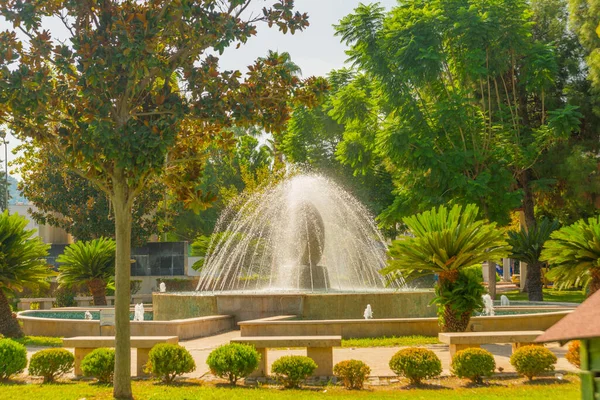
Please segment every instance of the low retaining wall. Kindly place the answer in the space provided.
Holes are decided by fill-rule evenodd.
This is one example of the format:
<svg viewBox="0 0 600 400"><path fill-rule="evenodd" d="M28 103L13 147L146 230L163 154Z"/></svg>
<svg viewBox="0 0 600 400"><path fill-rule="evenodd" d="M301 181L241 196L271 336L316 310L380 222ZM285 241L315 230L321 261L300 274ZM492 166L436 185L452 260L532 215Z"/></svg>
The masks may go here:
<svg viewBox="0 0 600 400"><path fill-rule="evenodd" d="M299 320L294 316L282 316L278 317L240 322L238 324L241 331L241 336L297 336L324 335L340 335L344 338L359 338L414 335L437 336L440 331L437 318L404 318L359 320L355 319L337 320ZM467 330L472 331L513 331L546 330L573 310L564 310L545 313L531 314L473 317Z"/></svg>
<svg viewBox="0 0 600 400"><path fill-rule="evenodd" d="M202 295L187 293L153 293L154 320L167 320L175 318L191 318L208 315L233 315L237 322L282 315L299 315L302 319L319 320L362 318L366 305L370 304L376 318L402 318L433 317L436 313L436 308L428 305L434 296L433 291L390 292L358 293L281 294L255 294L223 293L211 295Z"/></svg>
<svg viewBox="0 0 600 400"><path fill-rule="evenodd" d="M49 310L53 308L53 304L56 300L56 298L20 298L16 309L21 311L30 310L32 303L37 303L39 307L38 310ZM131 304L142 303L148 303L152 301L152 294L137 294L131 296ZM88 307L93 305L93 297L89 296L76 296L74 299L78 307ZM110 305L114 305L115 296L106 296L107 304Z"/></svg>
<svg viewBox="0 0 600 400"><path fill-rule="evenodd" d="M235 329L235 323L232 316L224 315L218 315L195 318L166 321L131 321L131 336L178 336L180 340L184 340L215 335L219 333ZM19 312L18 319L23 324L23 331L25 335L38 336L66 337L85 336L110 336L116 334L113 326L104 326L100 328L98 320L85 320L41 318L26 316ZM26 313L34 313L33 310Z"/></svg>

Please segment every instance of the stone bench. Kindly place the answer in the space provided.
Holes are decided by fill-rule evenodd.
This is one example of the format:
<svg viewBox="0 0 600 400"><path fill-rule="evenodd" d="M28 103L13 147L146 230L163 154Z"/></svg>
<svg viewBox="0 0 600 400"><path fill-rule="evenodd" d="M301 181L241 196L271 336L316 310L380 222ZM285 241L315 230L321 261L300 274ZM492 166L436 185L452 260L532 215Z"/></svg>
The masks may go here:
<svg viewBox="0 0 600 400"><path fill-rule="evenodd" d="M313 376L333 376L333 347L337 347L341 346L341 336L275 336L271 337L243 337L232 339L231 342L253 345L261 355L261 360L258 367L251 376L268 376L268 363L267 352L268 348L293 347L306 347L308 357L314 360L318 367L313 374Z"/></svg>
<svg viewBox="0 0 600 400"><path fill-rule="evenodd" d="M438 337L441 342L449 345L452 359L456 352L468 348L479 348L481 344L512 343L513 351L524 345L532 345L536 338L544 332L542 331L504 331L500 332L468 332L446 333L439 333Z"/></svg>
<svg viewBox="0 0 600 400"><path fill-rule="evenodd" d="M74 372L76 376L82 376L81 366L81 362L85 356L95 349L104 347L111 348L115 348L115 337L109 336L79 336L81 337L63 338L63 346L69 348L74 348L75 363L74 366ZM137 376L141 376L145 375L144 368L148 361L148 355L151 348L157 344L162 343L167 343L178 344L178 336L133 336L131 339L131 348L137 349L137 362L136 364Z"/></svg>

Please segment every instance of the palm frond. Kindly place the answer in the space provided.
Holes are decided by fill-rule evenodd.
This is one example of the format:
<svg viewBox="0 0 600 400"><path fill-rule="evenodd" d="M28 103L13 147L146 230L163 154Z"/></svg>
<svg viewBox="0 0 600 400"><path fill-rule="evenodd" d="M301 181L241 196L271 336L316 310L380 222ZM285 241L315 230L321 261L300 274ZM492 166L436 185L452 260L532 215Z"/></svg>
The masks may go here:
<svg viewBox="0 0 600 400"><path fill-rule="evenodd" d="M58 257L56 262L60 263L58 281L62 286L73 286L94 279L101 279L106 282L114 275L115 267L115 251L116 247L115 243L112 239L100 238L88 242L82 241L67 246L63 254Z"/></svg>

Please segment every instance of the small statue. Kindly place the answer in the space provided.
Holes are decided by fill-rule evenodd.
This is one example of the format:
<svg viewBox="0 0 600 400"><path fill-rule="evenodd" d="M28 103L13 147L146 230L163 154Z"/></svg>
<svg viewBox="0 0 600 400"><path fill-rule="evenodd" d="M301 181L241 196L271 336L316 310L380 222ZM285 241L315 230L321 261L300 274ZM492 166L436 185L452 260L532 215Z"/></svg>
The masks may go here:
<svg viewBox="0 0 600 400"><path fill-rule="evenodd" d="M373 319L373 313L370 304L368 304L365 310L363 315L365 319Z"/></svg>
<svg viewBox="0 0 600 400"><path fill-rule="evenodd" d="M85 311L84 318L86 320L92 320L93 318L92 313L91 315L90 311Z"/></svg>
<svg viewBox="0 0 600 400"><path fill-rule="evenodd" d="M501 306L510 306L510 302L507 296L506 295L502 295L501 298Z"/></svg>
<svg viewBox="0 0 600 400"><path fill-rule="evenodd" d="M161 282L159 286L159 289L160 293L165 293L166 291L166 286L164 282Z"/></svg>
<svg viewBox="0 0 600 400"><path fill-rule="evenodd" d="M144 321L144 308L143 303L140 303L135 305L135 309L133 321Z"/></svg>

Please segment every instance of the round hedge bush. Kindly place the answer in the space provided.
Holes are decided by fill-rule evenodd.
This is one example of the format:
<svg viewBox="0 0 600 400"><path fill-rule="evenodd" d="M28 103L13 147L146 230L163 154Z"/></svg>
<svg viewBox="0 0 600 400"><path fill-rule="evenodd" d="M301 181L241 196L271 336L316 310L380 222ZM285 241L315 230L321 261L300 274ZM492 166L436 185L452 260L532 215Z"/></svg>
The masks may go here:
<svg viewBox="0 0 600 400"><path fill-rule="evenodd" d="M404 376L409 379L411 384L420 384L423 379L428 379L436 377L440 375L442 371L441 361L433 351L423 348L408 348L399 351L392 357L389 363L390 369L399 376Z"/></svg>
<svg viewBox="0 0 600 400"><path fill-rule="evenodd" d="M317 364L311 358L304 356L284 356L275 361L272 366L272 372L283 384L287 388L295 388L299 387L301 382L311 376L317 367Z"/></svg>
<svg viewBox="0 0 600 400"><path fill-rule="evenodd" d="M451 364L452 373L460 378L466 378L475 383L481 382L483 376L491 376L495 369L495 361L493 355L489 352L480 348L467 348L456 353Z"/></svg>
<svg viewBox="0 0 600 400"><path fill-rule="evenodd" d="M146 371L153 374L161 379L166 383L170 383L179 375L186 373L193 372L196 368L195 362L189 351L185 348L179 345L163 343L154 346L149 353L149 361L147 365Z"/></svg>
<svg viewBox="0 0 600 400"><path fill-rule="evenodd" d="M27 351L25 346L10 339L0 339L0 380L7 380L13 375L23 372L27 365Z"/></svg>
<svg viewBox="0 0 600 400"><path fill-rule="evenodd" d="M81 363L81 368L84 376L89 376L97 378L100 383L112 383L115 363L115 352L113 349L105 348L99 348L94 350L84 357Z"/></svg>
<svg viewBox="0 0 600 400"><path fill-rule="evenodd" d="M337 363L334 367L333 371L335 375L342 379L344 386L348 389L362 389L365 381L371 372L370 367L363 362L358 360L347 360Z"/></svg>
<svg viewBox="0 0 600 400"><path fill-rule="evenodd" d="M74 355L66 349L58 348L56 349L48 349L37 352L32 356L29 367L29 374L35 376L42 376L44 379L44 383L50 383L60 376L67 373L73 369L74 363Z"/></svg>
<svg viewBox="0 0 600 400"><path fill-rule="evenodd" d="M211 352L207 359L207 363L210 369L211 373L222 378L228 378L231 384L235 385L238 379L246 377L256 369L260 360L260 355L253 346L237 343L230 343L219 347Z"/></svg>
<svg viewBox="0 0 600 400"><path fill-rule="evenodd" d="M510 359L511 364L519 374L525 376L530 380L539 375L545 372L549 372L554 370L554 365L557 361L557 358L550 350L542 346L531 345L518 348L512 355Z"/></svg>
<svg viewBox="0 0 600 400"><path fill-rule="evenodd" d="M580 341L576 340L569 343L567 354L566 352L565 357L569 363L570 363L576 367L579 368L581 367L580 360Z"/></svg>

